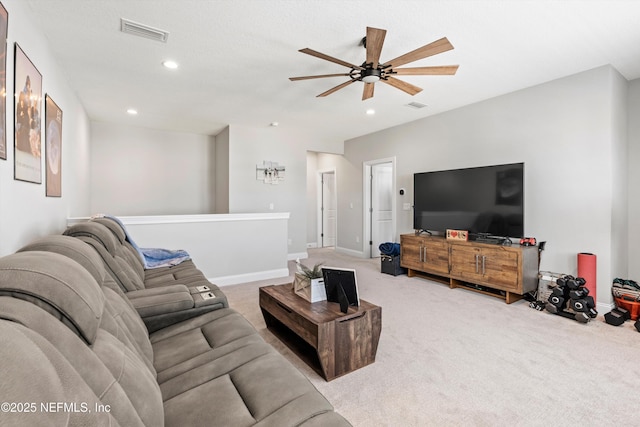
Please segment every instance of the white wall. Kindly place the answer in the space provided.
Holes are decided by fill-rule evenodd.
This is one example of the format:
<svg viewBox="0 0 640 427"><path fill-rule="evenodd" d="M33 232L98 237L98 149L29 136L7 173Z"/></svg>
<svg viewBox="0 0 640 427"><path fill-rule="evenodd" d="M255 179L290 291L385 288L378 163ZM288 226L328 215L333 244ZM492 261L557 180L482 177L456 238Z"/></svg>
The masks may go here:
<svg viewBox="0 0 640 427"><path fill-rule="evenodd" d="M541 270L577 274L576 253L591 252L598 256L598 302L611 303L610 286L613 276L624 274L626 263L612 260L612 256L626 256L618 250L620 232L624 215L614 215L613 210L625 206L625 197L613 189L625 181L624 170L618 170L620 159L624 152L624 123L613 119L625 114L625 82L611 66L597 69L564 78L345 142L345 161L339 172L347 182L339 194L339 246L350 250L363 252L363 244L355 242L354 231L362 230L363 219L362 206L362 161L397 156L397 187L408 189L406 196L397 196L398 233L412 231L412 212L400 210L403 203L413 200L413 174L417 172L525 161L525 233L547 242L547 249L542 255Z"/></svg>
<svg viewBox="0 0 640 427"><path fill-rule="evenodd" d="M627 164L629 177L628 182L628 215L629 219L628 236L628 243L629 275L625 277L640 282L640 246L638 243L640 239L640 136L640 120L636 119L640 116L640 78L629 83L628 110L628 135L629 147Z"/></svg>
<svg viewBox="0 0 640 427"><path fill-rule="evenodd" d="M214 169L215 183L215 213L229 213L229 128L227 127L215 137L215 165Z"/></svg>
<svg viewBox="0 0 640 427"><path fill-rule="evenodd" d="M88 215L90 206L90 180L89 169L90 147L90 124L83 107L68 84L55 59L50 53L47 40L39 30L37 23L31 21L27 6L18 0L1 0L9 14L6 75L7 87L6 110L7 160L0 160L0 256L9 254L38 237L53 233L60 233L65 229L67 216ZM43 76L43 96L48 93L63 112L62 147L62 198L45 197L45 150L42 151L42 185L14 180L14 151L13 147L14 117L13 97L14 89L14 42L17 42ZM42 130L44 144L44 128ZM42 106L44 112L44 98Z"/></svg>
<svg viewBox="0 0 640 427"><path fill-rule="evenodd" d="M211 207L215 205L215 186L213 181L215 158L215 143L213 138L203 135L158 130L93 121L91 125L92 140L91 167L91 190L92 194L91 209L93 213L109 213L115 215L156 215L213 213Z"/></svg>
<svg viewBox="0 0 640 427"><path fill-rule="evenodd" d="M328 141L317 138L302 129L297 129L281 125L277 127L255 127L231 125L229 132L229 213L290 212L288 232L290 258L306 256L307 228L307 199L306 195L307 171L307 151L341 152L342 141ZM274 161L286 167L286 178L277 185L266 184L256 179L256 166L264 161ZM273 203L273 210L269 209Z"/></svg>
<svg viewBox="0 0 640 427"><path fill-rule="evenodd" d="M307 204L306 218L307 222L307 238L306 236L307 247L317 247L320 243L318 240L318 190L317 186L318 176L318 169L317 165L318 159L318 153L314 152L307 152L307 163L306 167L307 173L306 198Z"/></svg>

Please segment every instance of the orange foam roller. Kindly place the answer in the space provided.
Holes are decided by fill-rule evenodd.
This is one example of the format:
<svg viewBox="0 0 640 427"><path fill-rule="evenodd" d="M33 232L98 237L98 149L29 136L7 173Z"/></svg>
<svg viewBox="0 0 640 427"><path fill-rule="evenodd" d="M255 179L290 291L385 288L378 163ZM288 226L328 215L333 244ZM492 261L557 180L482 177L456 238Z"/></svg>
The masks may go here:
<svg viewBox="0 0 640 427"><path fill-rule="evenodd" d="M589 253L578 253L577 258L577 268L578 276L584 278L586 282L585 286L589 291L589 295L593 296L594 300L596 299L597 258L595 254Z"/></svg>

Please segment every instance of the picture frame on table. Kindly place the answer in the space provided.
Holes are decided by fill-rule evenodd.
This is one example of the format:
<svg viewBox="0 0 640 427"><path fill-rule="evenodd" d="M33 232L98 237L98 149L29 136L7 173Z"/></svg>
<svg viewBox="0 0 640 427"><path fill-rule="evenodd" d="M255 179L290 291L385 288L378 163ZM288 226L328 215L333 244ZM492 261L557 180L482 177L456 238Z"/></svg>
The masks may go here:
<svg viewBox="0 0 640 427"><path fill-rule="evenodd" d="M15 43L14 86L14 179L38 184L42 184L42 137L41 132L42 98L42 75L17 43Z"/></svg>
<svg viewBox="0 0 640 427"><path fill-rule="evenodd" d="M46 197L61 197L62 189L62 121L63 113L59 106L55 103L48 93L45 97L45 143Z"/></svg>

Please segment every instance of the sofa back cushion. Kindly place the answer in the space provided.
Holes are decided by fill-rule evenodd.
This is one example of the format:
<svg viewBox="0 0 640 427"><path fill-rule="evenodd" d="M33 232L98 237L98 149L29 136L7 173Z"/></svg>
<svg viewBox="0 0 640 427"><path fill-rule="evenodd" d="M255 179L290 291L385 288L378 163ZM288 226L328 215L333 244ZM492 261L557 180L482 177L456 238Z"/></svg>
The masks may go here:
<svg viewBox="0 0 640 427"><path fill-rule="evenodd" d="M0 400L4 402L14 402L20 411L3 411L0 417L2 426L106 426L126 425L117 422L112 413L107 411L98 412L94 409L104 404L69 362L51 343L37 333L18 323L0 319L0 334L2 341L0 348ZM57 407L58 402L75 406L66 411Z"/></svg>
<svg viewBox="0 0 640 427"><path fill-rule="evenodd" d="M162 398L153 366L153 353L149 339L137 313L126 302L126 297L106 287L101 288L94 279L81 265L69 258L57 253L38 251L26 251L0 258L0 317L24 325L45 338L61 352L100 399L118 409L114 415L124 425L140 426L147 425L161 426L164 421Z"/></svg>
<svg viewBox="0 0 640 427"><path fill-rule="evenodd" d="M99 327L106 330L123 342L128 348L136 353L155 377L156 373L153 364L153 352L148 336L148 331L142 320L129 300L116 284L110 275L106 275L103 261L93 247L74 237L59 235L51 235L36 240L20 249L19 252L41 251L58 253L77 262L90 272L102 290L105 298L104 310L108 312L108 316L103 314Z"/></svg>
<svg viewBox="0 0 640 427"><path fill-rule="evenodd" d="M127 260L131 266L142 279L144 278L144 262L139 252L127 239L126 231L124 229L117 221L108 217L96 217L98 218L93 218L89 221L100 223L109 229L116 237L122 246L123 249L122 254Z"/></svg>
<svg viewBox="0 0 640 427"><path fill-rule="evenodd" d="M139 273L132 265L136 265L130 259L128 252L110 229L100 223L93 221L73 225L65 230L63 234L69 236L75 237L92 246L103 260L107 271L114 279L124 292L143 289L145 288L143 280Z"/></svg>
<svg viewBox="0 0 640 427"><path fill-rule="evenodd" d="M90 273L76 262L65 256L56 253L37 251L30 251L13 254L0 259L0 295L7 295L29 301L43 308L66 324L89 344L94 342L99 324L100 324L104 306L104 295L97 283Z"/></svg>

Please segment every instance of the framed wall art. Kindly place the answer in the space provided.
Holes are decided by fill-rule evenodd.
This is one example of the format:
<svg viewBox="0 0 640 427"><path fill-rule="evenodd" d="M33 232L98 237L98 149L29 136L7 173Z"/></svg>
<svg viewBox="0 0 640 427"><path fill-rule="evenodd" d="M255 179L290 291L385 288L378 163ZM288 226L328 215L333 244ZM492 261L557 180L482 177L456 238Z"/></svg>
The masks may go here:
<svg viewBox="0 0 640 427"><path fill-rule="evenodd" d="M0 104L0 159L7 160L6 130L6 70L7 48L8 13L4 6L0 2L0 98L2 101Z"/></svg>
<svg viewBox="0 0 640 427"><path fill-rule="evenodd" d="M41 165L41 146L42 76L18 44L16 42L15 47L14 82L14 115L15 119L14 128L14 179L41 184L42 180Z"/></svg>
<svg viewBox="0 0 640 427"><path fill-rule="evenodd" d="M61 170L62 150L62 111L48 94L45 97L45 142L46 188L46 197L61 197L62 169Z"/></svg>

